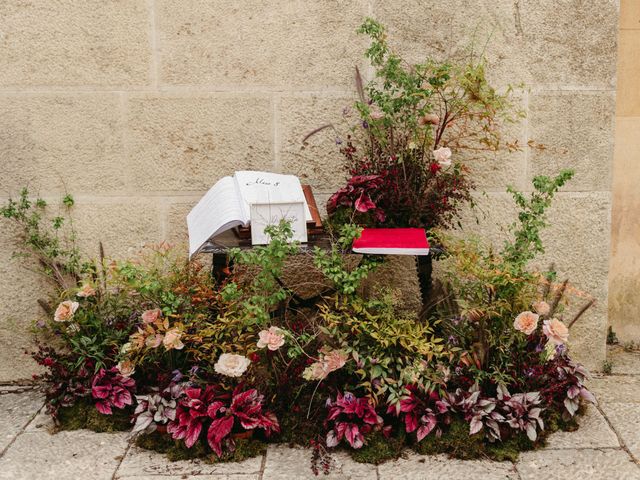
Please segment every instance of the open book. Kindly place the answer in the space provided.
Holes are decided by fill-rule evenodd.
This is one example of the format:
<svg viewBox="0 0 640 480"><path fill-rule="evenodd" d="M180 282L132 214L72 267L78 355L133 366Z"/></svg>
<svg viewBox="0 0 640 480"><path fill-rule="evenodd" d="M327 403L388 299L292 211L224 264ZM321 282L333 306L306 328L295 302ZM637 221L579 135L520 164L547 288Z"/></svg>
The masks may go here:
<svg viewBox="0 0 640 480"><path fill-rule="evenodd" d="M187 216L187 222L189 237L189 252L191 257L212 237L238 226L248 226L250 222L250 205L257 203L275 203L304 202L306 221L311 221L312 217L302 187L298 178L292 175L287 175L257 171L238 171L232 176L224 177L217 182L194 207Z"/></svg>

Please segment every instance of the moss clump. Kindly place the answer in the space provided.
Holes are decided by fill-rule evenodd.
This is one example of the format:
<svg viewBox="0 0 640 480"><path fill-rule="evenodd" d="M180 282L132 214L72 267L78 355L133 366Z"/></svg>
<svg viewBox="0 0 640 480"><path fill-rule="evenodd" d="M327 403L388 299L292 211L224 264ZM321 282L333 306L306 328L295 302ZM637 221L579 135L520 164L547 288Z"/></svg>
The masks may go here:
<svg viewBox="0 0 640 480"><path fill-rule="evenodd" d="M87 420L90 408L95 408L94 406L84 402L79 402L69 407L63 407L58 410L58 421L57 430L63 431L64 430L76 430L86 428Z"/></svg>
<svg viewBox="0 0 640 480"><path fill-rule="evenodd" d="M485 452L485 447L482 433L469 435L469 424L461 419L454 419L447 430L438 438L434 433L430 434L421 441L413 445L413 448L417 453L426 455L443 453L459 459L474 459L482 457Z"/></svg>
<svg viewBox="0 0 640 480"><path fill-rule="evenodd" d="M545 442L533 442L524 433L520 433L500 442L490 443L487 444L486 449L487 456L493 460L498 461L517 461L520 452L534 449L543 444Z"/></svg>
<svg viewBox="0 0 640 480"><path fill-rule="evenodd" d="M119 410L114 409L112 415L105 415L99 412L92 403L85 401L77 403L70 407L60 408L58 414L58 425L57 429L61 431L66 430L88 429L98 433L127 431L131 429L130 416L130 409Z"/></svg>
<svg viewBox="0 0 640 480"><path fill-rule="evenodd" d="M103 433L127 431L131 429L130 413L130 409L118 410L114 409L112 415L106 415L102 414L94 407L88 410L85 428L99 433Z"/></svg>
<svg viewBox="0 0 640 480"><path fill-rule="evenodd" d="M274 443L284 443L292 445L308 446L311 440L315 439L319 436L322 436L326 433L321 429L322 422L312 418L308 420L304 414L294 415L296 414L288 414L279 419L281 433L273 438Z"/></svg>
<svg viewBox="0 0 640 480"><path fill-rule="evenodd" d="M357 462L361 463L380 464L388 460L396 459L400 457L404 448L405 442L405 433L401 431L398 435L387 438L380 432L377 432L367 438L366 444L362 448L349 450L351 457Z"/></svg>
<svg viewBox="0 0 640 480"><path fill-rule="evenodd" d="M246 459L262 455L266 452L267 444L263 441L251 439L235 439L235 448L234 452L224 451L222 457L218 457L208 446L205 441L199 441L191 448L187 448L183 441L178 440L174 440L166 433L153 432L149 434L139 435L135 441L136 445L142 448L165 454L170 461L175 461L197 459L202 459L209 463L234 462L240 462Z"/></svg>

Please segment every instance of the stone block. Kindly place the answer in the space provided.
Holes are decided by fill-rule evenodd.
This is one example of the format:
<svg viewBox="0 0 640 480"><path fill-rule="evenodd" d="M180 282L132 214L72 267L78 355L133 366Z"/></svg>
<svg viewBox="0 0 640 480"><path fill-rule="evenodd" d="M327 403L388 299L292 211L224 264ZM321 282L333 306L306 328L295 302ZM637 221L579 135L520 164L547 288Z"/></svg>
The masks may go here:
<svg viewBox="0 0 640 480"><path fill-rule="evenodd" d="M28 332L29 328L38 318L42 318L43 312L37 304L39 298L47 299L50 291L49 287L42 277L37 273L38 267L32 259L18 258L12 258L12 254L19 251L16 245L18 231L6 220L0 219L0 285L0 344L4 346L0 351L0 382L7 382L19 380L29 380L38 370L37 366L23 350L32 348L31 338Z"/></svg>
<svg viewBox="0 0 640 480"><path fill-rule="evenodd" d="M270 170L273 166L272 135L272 118L270 101L266 96L248 97L203 95L191 96L167 96L141 95L129 98L127 103L128 131L128 152L134 188L148 192L172 190L187 192L208 190L220 178L242 169Z"/></svg>
<svg viewBox="0 0 640 480"><path fill-rule="evenodd" d="M29 391L29 392L5 394L0 395L0 421L2 425L2 433L0 436L0 453L4 451L5 449L37 413L43 404L43 395L36 391Z"/></svg>
<svg viewBox="0 0 640 480"><path fill-rule="evenodd" d="M640 460L640 431L637 426L640 425L640 404L636 403L606 403L602 405L602 410L621 439L622 443L628 448L631 454L636 460ZM637 381L640 385L640 379L636 378Z"/></svg>
<svg viewBox="0 0 640 480"><path fill-rule="evenodd" d="M190 201L186 202L172 203L168 206L167 230L166 231L165 240L171 244L179 248L184 248L186 253L188 250L188 231L186 218L188 214L201 197L193 197Z"/></svg>
<svg viewBox="0 0 640 480"><path fill-rule="evenodd" d="M165 455L156 452L144 450L132 445L117 471L118 478L145 476L172 475L183 478L190 475L236 475L243 474L247 475L260 473L262 457L258 456L238 463L207 463L201 460L197 459L187 461L183 460L173 462L168 460Z"/></svg>
<svg viewBox="0 0 640 480"><path fill-rule="evenodd" d="M640 469L622 449L564 449L562 450L541 450L522 453L516 466L521 480L530 480L542 478L553 480L581 480L587 478L591 480L608 480L612 478L629 479L640 479Z"/></svg>
<svg viewBox="0 0 640 480"><path fill-rule="evenodd" d="M74 226L77 232L79 248L83 254L91 258L97 258L99 253L99 242L103 242L106 258L133 258L145 244L154 244L161 241L160 215L154 201L134 200L122 198L108 203L91 203L83 201L78 201L73 211Z"/></svg>
<svg viewBox="0 0 640 480"><path fill-rule="evenodd" d="M25 433L19 436L0 460L0 479L23 480L49 480L55 478L81 478L85 480L109 480L113 478L116 469L127 448L127 435L122 433L114 434L98 434L84 430L63 432L53 435L43 431Z"/></svg>
<svg viewBox="0 0 640 480"><path fill-rule="evenodd" d="M553 262L558 272L558 280L569 278L572 286L573 299L568 314L583 305L590 298L596 298L596 304L579 319L570 331L570 347L573 355L591 370L600 369L606 356L607 296L607 280L609 261L610 201L610 194L606 193L559 194L549 211L549 227L542 232L542 239L546 252L531 264L543 269Z"/></svg>
<svg viewBox="0 0 640 480"><path fill-rule="evenodd" d="M426 5L419 0L406 1L399 9L394 2L374 0L373 15L388 26L390 43L410 61L420 61L427 55L442 59L451 57L466 58L473 53L476 59L483 52L487 58L489 78L499 85L524 83L535 84L613 86L615 77L616 37L618 12L616 2L609 0L600 0L586 4L573 0L560 3L554 0L543 0L536 3L506 0L489 1L479 0L454 0Z"/></svg>
<svg viewBox="0 0 640 480"><path fill-rule="evenodd" d="M303 87L309 89L333 86L352 86L353 66L362 62L365 45L355 32L366 12L366 2L361 0L350 2L331 0L312 2L269 2L262 0L250 0L240 4L218 0L191 0L178 3L166 0L156 3L161 51L161 79L164 84L185 85L211 85L233 88L252 85L283 89Z"/></svg>
<svg viewBox="0 0 640 480"><path fill-rule="evenodd" d="M345 167L345 161L337 141L345 141L348 134L358 120L358 116L352 107L356 97L350 97L285 97L280 99L278 106L279 125L280 167L283 172L299 176L302 182L312 186L315 194L323 192L330 193L345 185L348 174ZM331 123L336 129L328 128L312 136L303 145L303 140L312 130Z"/></svg>
<svg viewBox="0 0 640 480"><path fill-rule="evenodd" d="M93 0L84 2L65 0L54 2L27 2L19 0L10 0L0 3L0 16L2 23L0 30L0 86L96 86L145 85L150 82L151 44L149 37L149 14L146 2L112 1Z"/></svg>
<svg viewBox="0 0 640 480"><path fill-rule="evenodd" d="M83 192L99 193L124 191L128 183L127 169L123 153L119 100L116 94L45 95L35 94L0 96L0 108L4 114L0 117L0 176L3 192L16 195L22 187L29 186L33 192L44 194L67 191L76 194Z"/></svg>
<svg viewBox="0 0 640 480"><path fill-rule="evenodd" d="M378 468L380 479L407 480L419 479L424 480L438 480L444 478L480 478L490 480L517 480L518 476L513 465L507 462L495 462L484 460L467 461L447 458L443 455L426 456L409 453L403 458L381 464Z"/></svg>
<svg viewBox="0 0 640 480"><path fill-rule="evenodd" d="M577 92L541 92L531 95L529 104L530 112L528 122L529 139L544 145L544 149L531 149L529 156L529 171L531 178L536 175L552 176L564 168L575 169L575 176L562 190L595 190L602 191L611 189L611 168L613 153L613 144L615 97L613 93Z"/></svg>
<svg viewBox="0 0 640 480"><path fill-rule="evenodd" d="M295 480L310 480L318 478L312 472L310 466L311 453L310 449L290 448L282 445L270 446L267 452L262 479ZM332 452L333 467L329 475L321 475L327 480L369 480L376 477L376 465L357 463L344 452Z"/></svg>

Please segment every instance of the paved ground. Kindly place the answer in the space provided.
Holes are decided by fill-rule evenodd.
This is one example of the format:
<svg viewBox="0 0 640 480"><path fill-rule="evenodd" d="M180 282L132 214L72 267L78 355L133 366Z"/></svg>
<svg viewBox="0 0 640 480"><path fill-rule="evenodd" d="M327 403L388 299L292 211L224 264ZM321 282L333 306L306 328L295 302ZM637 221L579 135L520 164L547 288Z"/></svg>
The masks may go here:
<svg viewBox="0 0 640 480"><path fill-rule="evenodd" d="M42 397L38 392L9 386L0 387L0 479L83 479L176 480L180 479L207 480L293 480L317 478L310 472L309 451L276 446L269 448L265 456L240 463L212 465L196 462L170 462L161 455L139 449L128 444L127 434L98 434L87 431L64 432L51 436L47 430L49 421L41 411ZM595 378L590 383L599 400L599 405L589 409L576 433L555 433L546 449L522 454L518 463L450 460L443 456L423 456L407 453L405 458L376 467L354 463L343 455L336 455L337 467L326 479L380 480L461 478L526 480L531 479L640 479L640 354L625 353L620 348L610 351L614 374Z"/></svg>

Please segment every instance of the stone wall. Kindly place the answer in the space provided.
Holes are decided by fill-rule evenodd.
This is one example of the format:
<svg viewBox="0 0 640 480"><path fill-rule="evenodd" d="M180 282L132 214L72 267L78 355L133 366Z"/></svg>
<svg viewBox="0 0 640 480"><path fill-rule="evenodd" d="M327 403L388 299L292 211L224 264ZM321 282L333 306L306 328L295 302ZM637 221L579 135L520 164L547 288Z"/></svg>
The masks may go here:
<svg viewBox="0 0 640 480"><path fill-rule="evenodd" d="M613 139L616 33L619 3L615 0L404 0L230 1L216 0L40 0L36 2L5 0L0 5L0 201L27 185L48 199L56 200L66 188L77 200L74 216L81 243L94 255L101 239L110 254L124 255L146 242L185 241L185 215L202 193L220 177L246 167L296 173L312 185L322 199L335 189L343 179L332 133L317 134L304 149L300 142L305 133L326 122L340 120L342 109L354 98L352 75L354 64L370 75L362 54L367 43L353 32L367 14L387 23L392 41L410 59L426 54L444 56L472 43L480 50L486 42L493 80L500 86L524 81L528 86L518 94L529 117L512 132L524 146L530 138L554 147L542 152L525 150L507 157L500 155L475 164L487 218L480 227L469 221L468 228L498 236L499 226L514 216L504 189L508 183L526 189L531 176L571 165L578 174L562 193L553 211L554 225L546 234L550 258L579 285L599 298L598 307L571 332L576 350L593 367L604 358L611 188L610 173ZM18 261L10 260L12 232L1 225L0 247L0 382L29 378L34 366L20 353L27 342L27 326L38 313L33 299L41 290L41 281Z"/></svg>

